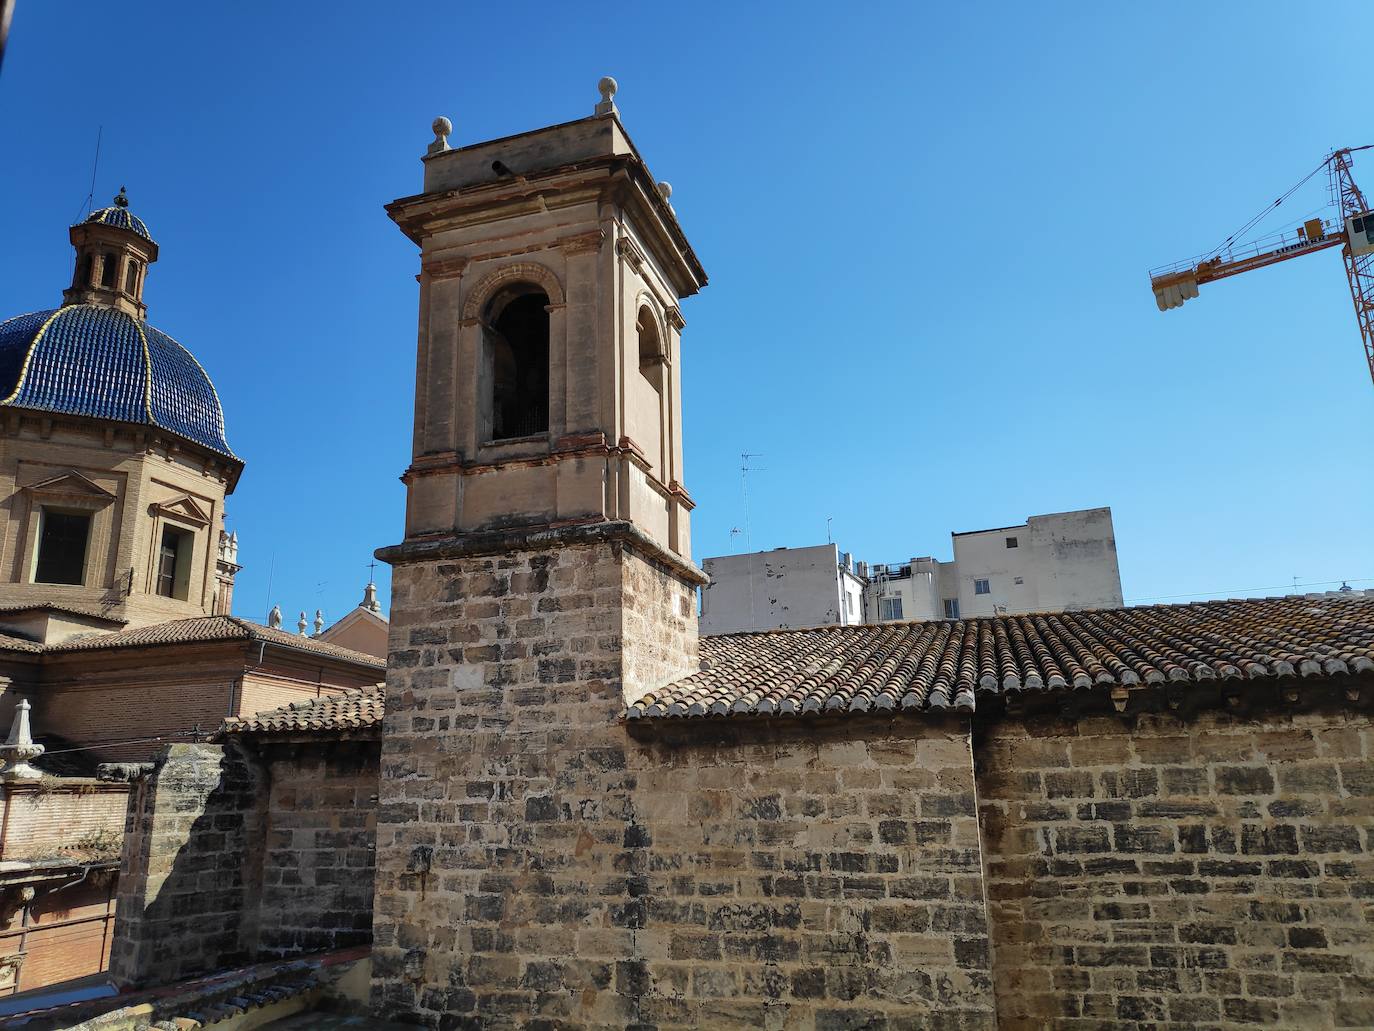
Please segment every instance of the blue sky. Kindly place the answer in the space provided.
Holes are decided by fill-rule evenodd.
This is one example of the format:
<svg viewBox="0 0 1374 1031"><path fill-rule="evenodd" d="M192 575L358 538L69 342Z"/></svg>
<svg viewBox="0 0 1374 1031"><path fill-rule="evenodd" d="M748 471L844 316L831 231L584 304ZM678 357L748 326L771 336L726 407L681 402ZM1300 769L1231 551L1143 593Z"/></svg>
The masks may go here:
<svg viewBox="0 0 1374 1031"><path fill-rule="evenodd" d="M750 480L750 536L756 548L823 542L829 517L840 546L877 562L949 551L948 532L1015 523L1034 513L1110 504L1127 600L1222 594L1300 582L1374 578L1374 399L1338 254L1329 251L1211 286L1179 312L1156 311L1145 271L1212 247L1338 147L1374 143L1357 46L1343 59L1339 43L1369 34L1374 7L1333 1L1314 19L1285 3L474 5L87 3L20 0L1 77L0 314L54 306L71 270L65 225L84 209L98 127L104 126L96 204L124 185L163 249L147 286L150 321L188 345L212 374L225 406L230 440L248 466L227 511L242 540L237 612L261 619L270 602L338 617L358 600L373 548L400 540L412 404L418 265L414 248L384 216L383 203L417 191L432 118L449 115L458 145L590 114L600 75L617 77L622 118L658 177L673 182L675 206L712 280L684 309L686 467L697 559L743 547L740 452L761 454ZM1293 198L1277 225L1322 206L1320 188ZM1355 168L1374 191L1374 156Z"/></svg>

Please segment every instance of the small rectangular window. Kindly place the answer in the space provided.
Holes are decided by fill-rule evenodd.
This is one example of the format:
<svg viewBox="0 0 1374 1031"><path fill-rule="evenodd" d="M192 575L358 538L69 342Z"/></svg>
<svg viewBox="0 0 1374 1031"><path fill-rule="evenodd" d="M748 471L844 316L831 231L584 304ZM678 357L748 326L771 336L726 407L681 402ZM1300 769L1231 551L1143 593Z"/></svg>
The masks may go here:
<svg viewBox="0 0 1374 1031"><path fill-rule="evenodd" d="M852 617L855 613L855 599L852 593L846 593L847 613Z"/></svg>
<svg viewBox="0 0 1374 1031"><path fill-rule="evenodd" d="M957 598L949 598L943 600L945 618L952 619L959 619L959 606Z"/></svg>
<svg viewBox="0 0 1374 1031"><path fill-rule="evenodd" d="M1024 585L1024 578L1020 576L1016 576L1014 579L1014 585Z"/></svg>
<svg viewBox="0 0 1374 1031"><path fill-rule="evenodd" d="M88 514L62 511L46 508L41 509L38 551L33 582L40 583L80 585L84 583L85 564L91 518Z"/></svg>
<svg viewBox="0 0 1374 1031"><path fill-rule="evenodd" d="M975 579L974 584L975 595L986 595L990 593L990 582L986 579Z"/></svg>
<svg viewBox="0 0 1374 1031"><path fill-rule="evenodd" d="M1010 549L1019 548L1018 538L1015 536L1008 536L1006 539L1006 548Z"/></svg>
<svg viewBox="0 0 1374 1031"><path fill-rule="evenodd" d="M189 594L189 579L192 538L191 533L171 528L164 528L157 562L155 590L158 595L185 601Z"/></svg>
<svg viewBox="0 0 1374 1031"><path fill-rule="evenodd" d="M903 606L901 597L880 598L880 619L886 621L899 620L903 619Z"/></svg>

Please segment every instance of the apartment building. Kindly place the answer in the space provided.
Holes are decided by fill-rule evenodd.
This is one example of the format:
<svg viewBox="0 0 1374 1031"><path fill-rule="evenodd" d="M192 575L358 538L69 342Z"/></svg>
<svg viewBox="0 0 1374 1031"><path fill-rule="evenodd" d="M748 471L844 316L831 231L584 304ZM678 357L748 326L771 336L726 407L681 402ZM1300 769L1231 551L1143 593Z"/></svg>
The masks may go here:
<svg viewBox="0 0 1374 1031"><path fill-rule="evenodd" d="M951 534L952 560L924 556L889 565L858 562L832 544L709 558L701 563L711 582L702 590L701 633L712 634L809 626L959 618L1121 606L1123 602L1111 510L1102 508L1032 516L1023 524Z"/></svg>

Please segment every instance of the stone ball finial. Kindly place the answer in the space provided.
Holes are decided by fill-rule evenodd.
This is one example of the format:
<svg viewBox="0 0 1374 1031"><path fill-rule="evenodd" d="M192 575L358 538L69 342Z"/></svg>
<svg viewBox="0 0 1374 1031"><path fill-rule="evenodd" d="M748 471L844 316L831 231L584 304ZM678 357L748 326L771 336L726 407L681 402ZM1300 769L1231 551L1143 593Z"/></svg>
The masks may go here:
<svg viewBox="0 0 1374 1031"><path fill-rule="evenodd" d="M452 122L446 116L439 116L434 119L431 128L435 135L435 139L428 148L428 154L434 154L449 150L448 137L452 132Z"/></svg>
<svg viewBox="0 0 1374 1031"><path fill-rule="evenodd" d="M119 192L114 199L115 206L122 208L128 208L129 202L125 187L121 185Z"/></svg>
<svg viewBox="0 0 1374 1031"><path fill-rule="evenodd" d="M617 112L613 99L618 91L618 82L610 76L603 76L598 83L598 89L602 98L595 108L595 112L597 115Z"/></svg>
<svg viewBox="0 0 1374 1031"><path fill-rule="evenodd" d="M659 193L665 201L670 200L673 193L672 185L666 181L662 181L657 184L657 189Z"/></svg>

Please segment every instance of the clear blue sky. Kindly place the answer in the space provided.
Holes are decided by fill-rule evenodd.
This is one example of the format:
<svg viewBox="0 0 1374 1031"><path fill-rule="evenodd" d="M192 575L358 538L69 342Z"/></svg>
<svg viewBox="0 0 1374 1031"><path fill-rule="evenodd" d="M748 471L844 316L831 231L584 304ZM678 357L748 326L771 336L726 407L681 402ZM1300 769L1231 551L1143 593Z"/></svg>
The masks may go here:
<svg viewBox="0 0 1374 1031"><path fill-rule="evenodd" d="M87 197L97 126L105 128L95 200L104 205L122 183L163 248L147 287L151 321L189 346L214 377L226 409L229 440L248 465L228 512L242 542L237 611L260 620L270 600L338 617L357 601L373 548L400 540L412 403L418 264L414 248L382 213L385 201L417 192L432 118L449 115L458 145L590 114L601 74L619 78L621 115L656 175L675 184L674 204L712 279L684 308L686 458L697 558L729 551L741 513L740 452L762 453L749 488L755 548L823 542L829 516L840 545L871 561L949 552L948 532L1014 523L1033 513L1111 505L1128 601L1374 575L1374 399L1338 254L1330 251L1209 287L1182 310L1159 314L1148 289L1147 268L1207 249L1315 166L1330 148L1374 143L1360 44L1374 26L1374 7L1352 0L1324 5L1319 19L1288 3L489 5L451 3L122 4L20 0L0 81L0 139L4 140L0 310L5 316L57 304L71 268L65 229ZM1319 190L1293 202L1288 218L1320 206ZM1374 191L1374 156L1355 167Z"/></svg>

